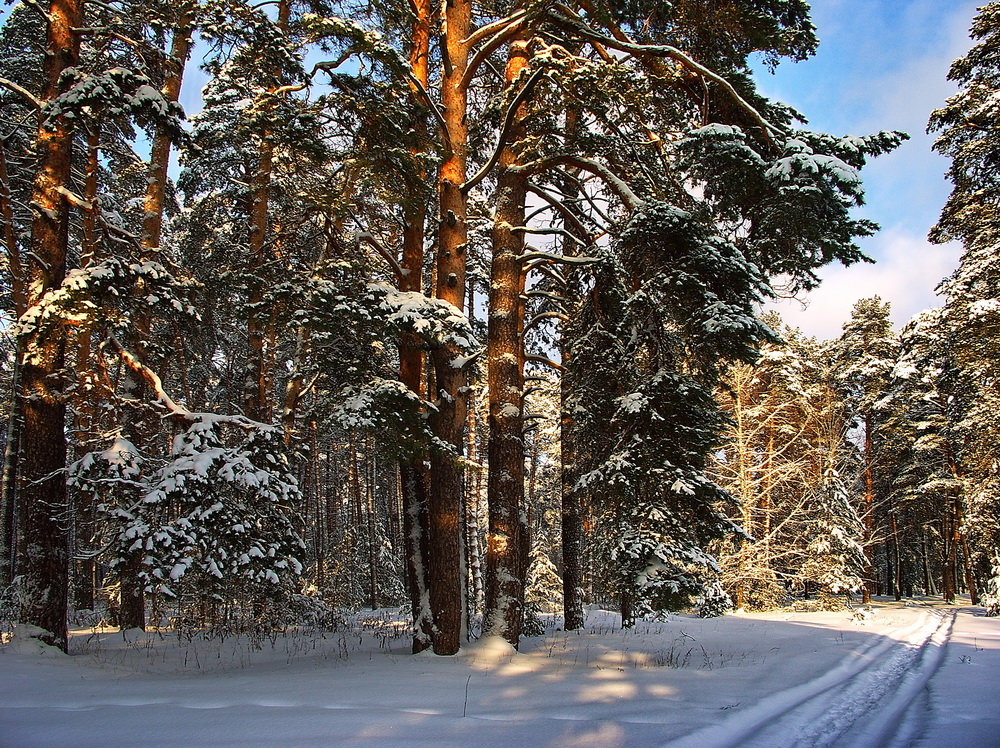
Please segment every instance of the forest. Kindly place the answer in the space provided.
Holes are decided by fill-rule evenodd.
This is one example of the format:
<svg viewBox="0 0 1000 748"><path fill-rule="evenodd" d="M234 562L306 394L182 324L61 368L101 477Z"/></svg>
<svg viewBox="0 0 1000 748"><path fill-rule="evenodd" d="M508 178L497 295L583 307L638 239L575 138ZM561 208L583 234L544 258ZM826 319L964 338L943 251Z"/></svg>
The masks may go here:
<svg viewBox="0 0 1000 748"><path fill-rule="evenodd" d="M908 138L896 130L844 136L808 130L806 115L761 94L751 66L807 59L819 44L806 0L260 0L11 0L0 13L0 300L3 308L0 620L37 626L37 639L67 651L70 625L93 616L115 627L253 633L324 620L338 610L402 609L415 653L455 654L474 638L499 637L516 648L553 613L567 632L584 627L586 605L616 611L625 629L671 612L769 611L803 600L830 611L877 597L960 596L1000 613L1000 258L994 233L1000 230L1000 2L985 3L974 20L971 49L950 70L959 91L928 116L953 187L930 239L962 243L960 266L940 283L941 304L896 330L883 298L859 298L838 339L817 340L784 323L767 302L813 289L822 266L870 262L858 244L880 228L862 216L864 166ZM179 94L187 79L203 80L201 110L187 117Z"/></svg>

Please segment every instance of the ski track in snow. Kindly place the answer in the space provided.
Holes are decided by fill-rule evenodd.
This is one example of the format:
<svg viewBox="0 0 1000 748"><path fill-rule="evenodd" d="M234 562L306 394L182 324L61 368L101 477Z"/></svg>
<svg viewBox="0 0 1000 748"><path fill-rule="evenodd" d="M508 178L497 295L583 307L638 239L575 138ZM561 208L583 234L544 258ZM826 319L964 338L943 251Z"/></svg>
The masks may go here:
<svg viewBox="0 0 1000 748"><path fill-rule="evenodd" d="M765 698L755 706L736 713L724 723L701 729L666 744L671 748L771 748L775 746L848 746L852 748L905 747L917 738L927 711L927 684L940 666L955 620L955 613L927 609L915 624L890 631L855 653L852 657L816 679Z"/></svg>

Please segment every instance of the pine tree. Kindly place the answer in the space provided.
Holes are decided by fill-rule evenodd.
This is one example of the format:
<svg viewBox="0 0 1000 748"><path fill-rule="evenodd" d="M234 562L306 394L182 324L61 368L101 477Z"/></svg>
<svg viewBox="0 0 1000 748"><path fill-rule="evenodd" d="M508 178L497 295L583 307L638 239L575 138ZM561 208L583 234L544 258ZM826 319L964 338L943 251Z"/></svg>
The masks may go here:
<svg viewBox="0 0 1000 748"><path fill-rule="evenodd" d="M956 400L950 393L954 372L949 351L949 342L955 335L942 310L932 310L916 315L901 333L901 351L883 407L894 409L908 426L912 447L906 452L907 458L898 468L893 487L895 504L918 501L932 507L930 528L936 535L939 557L934 561L942 580L942 593L947 601L953 601L958 590L959 575L964 573L966 585L975 597L976 581L971 572L971 561L965 520L967 512L966 484L959 459L961 436L955 412Z"/></svg>
<svg viewBox="0 0 1000 748"><path fill-rule="evenodd" d="M1000 145L996 123L998 71L997 46L1000 41L1000 3L990 2L980 8L972 27L973 49L953 63L948 77L959 84L961 90L931 116L929 129L940 133L933 148L952 160L948 175L954 187L930 238L935 241L960 240L965 248L957 271L943 282L945 323L957 334L948 341L954 372L950 392L954 400L957 460L961 462L968 506L967 531L973 544L977 577L983 582L1000 574L990 550L1000 542L1000 508L995 497L998 481L996 445L1000 427L997 392L1000 320L1000 255L997 251L999 185L993 168Z"/></svg>
<svg viewBox="0 0 1000 748"><path fill-rule="evenodd" d="M834 355L837 363L837 381L851 404L852 412L862 430L863 497L864 505L861 515L865 526L865 552L868 560L863 600L867 603L877 586L874 558L877 528L883 508L876 501L877 483L881 482L880 454L883 440L876 405L886 389L889 377L896 360L897 344L889 316L889 305L877 297L859 300L853 308L851 320L845 324Z"/></svg>

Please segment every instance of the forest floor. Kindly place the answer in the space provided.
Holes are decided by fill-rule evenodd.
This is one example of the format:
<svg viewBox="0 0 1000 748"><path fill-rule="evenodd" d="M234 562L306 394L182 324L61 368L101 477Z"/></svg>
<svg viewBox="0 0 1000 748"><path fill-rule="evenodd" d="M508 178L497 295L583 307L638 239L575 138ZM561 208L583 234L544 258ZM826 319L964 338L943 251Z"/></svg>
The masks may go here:
<svg viewBox="0 0 1000 748"><path fill-rule="evenodd" d="M551 622L545 635L524 640L520 654L496 642L478 641L453 658L409 654L405 625L388 611L357 615L343 630L324 633L293 631L259 643L233 636L222 641L135 632L75 631L70 657L18 637L0 649L0 746L249 746L357 744L387 746L435 745L674 746L1000 746L1000 619L983 617L981 607L948 606L931 599L898 603L880 598L868 618L841 612L736 613L711 620L679 615L621 632L615 614L591 610L585 632L562 632Z"/></svg>

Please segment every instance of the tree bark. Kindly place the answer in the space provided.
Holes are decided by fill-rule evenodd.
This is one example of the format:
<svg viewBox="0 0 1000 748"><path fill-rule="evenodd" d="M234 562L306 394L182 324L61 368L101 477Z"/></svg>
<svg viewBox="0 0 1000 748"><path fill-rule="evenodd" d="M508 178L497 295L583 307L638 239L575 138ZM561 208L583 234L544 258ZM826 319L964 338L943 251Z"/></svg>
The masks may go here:
<svg viewBox="0 0 1000 748"><path fill-rule="evenodd" d="M464 616L462 535L460 521L463 490L462 472L458 458L463 450L466 409L466 371L452 365L459 353L450 346L441 346L432 352L436 409L430 416L430 427L437 438L454 448L454 456L435 449L431 455L430 489L428 499L428 581L429 599L434 626L433 651L440 655L452 655L459 650ZM443 55L442 100L448 144L439 173L440 217L436 263L436 296L464 310L467 242L466 200L461 188L466 179L468 130L466 122L467 94L461 83L468 61L469 48L466 40L471 30L472 3L468 0L453 0L445 4L445 34Z"/></svg>
<svg viewBox="0 0 1000 748"><path fill-rule="evenodd" d="M518 148L525 136L524 118L527 108L522 104L517 112L498 162L497 189L490 282L487 353L487 372L489 392L489 428L488 459L490 467L487 488L489 523L486 556L486 607L483 634L501 636L514 646L518 646L522 626L529 537L524 504L524 356L522 339L524 316L523 302L524 276L520 257L524 250L524 232L518 229L525 225L526 178L511 167L519 163ZM518 39L511 44L505 77L509 98L513 98L515 88L530 59L526 40Z"/></svg>
<svg viewBox="0 0 1000 748"><path fill-rule="evenodd" d="M21 460L20 525L24 540L21 565L25 589L21 620L50 632L43 639L67 651L67 623L66 618L69 567L68 538L69 503L63 471L66 466L64 371L66 343L65 328L55 327L44 338L37 332L25 334L25 357L22 370L23 448ZM70 124L63 119L39 127L35 144L38 166L32 190L31 254L27 300L29 308L39 303L46 294L59 286L65 277L69 222L69 206L61 191L70 184L73 132ZM73 30L83 25L82 0L51 0L48 13L44 100L49 101L59 95L62 71L79 64L80 38Z"/></svg>
<svg viewBox="0 0 1000 748"><path fill-rule="evenodd" d="M571 401L572 391L566 375L573 367L572 343L564 325L560 335L560 358L564 373L560 381L560 455L561 529L564 630L578 630L585 626L585 617L583 605L583 514L582 497L575 487L578 478L577 461L577 447ZM567 269L567 280L562 289L564 311L570 316L578 307L577 290L573 272ZM572 134L578 127L577 112L570 108L567 112L566 131ZM578 191L575 182L568 182L564 190L569 198L577 197ZM566 240L563 249L565 255L574 254L573 242ZM573 231L567 219L564 224L565 231Z"/></svg>
<svg viewBox="0 0 1000 748"><path fill-rule="evenodd" d="M864 465L864 511L863 515L864 537L863 551L865 559L864 584L862 591L862 603L867 604L871 602L872 587L875 583L875 575L872 546L873 542L874 497L873 458L872 417L867 413L864 418L864 428L865 432L863 457Z"/></svg>
<svg viewBox="0 0 1000 748"><path fill-rule="evenodd" d="M164 128L159 128L154 138L151 147L143 216L141 245L146 256L159 253L160 247L170 152L173 144L171 134ZM193 21L192 9L188 6L183 9L173 34L170 51L169 71L165 77L161 92L165 100L176 103L179 99L185 68L190 53Z"/></svg>
<svg viewBox="0 0 1000 748"><path fill-rule="evenodd" d="M468 574L466 615L470 621L476 616L484 602L484 586L482 562L482 546L480 540L480 529L482 486L482 478L486 466L482 463L478 445L476 392L470 388L468 405L466 430L468 463L474 466L473 472L466 481L465 528L465 543ZM474 280L469 278L467 295L467 315L471 326L476 318Z"/></svg>
<svg viewBox="0 0 1000 748"><path fill-rule="evenodd" d="M73 598L75 610L94 609L95 562L80 541L80 536L92 534L95 520L95 502L92 496L84 497L77 495L74 501L74 530L72 534L71 548L73 556L78 559L73 580ZM84 212L80 261L80 267L84 269L97 259L99 250L98 221L98 192L100 132L100 123L94 123L87 135L87 162L83 196L86 207ZM95 397L85 391L83 397L77 399L73 415L75 438L74 447L78 454L85 452L92 441L95 422ZM94 370L91 358L91 330L85 325L77 334L76 359L76 369L83 378Z"/></svg>
<svg viewBox="0 0 1000 748"><path fill-rule="evenodd" d="M267 362L267 351L268 327L262 307L264 298L263 290L257 280L252 280L249 295L249 308L247 320L247 366L244 385L244 414L252 420L267 423L271 422L270 393L271 376ZM255 172L251 180L251 194L249 210L248 256L251 270L261 267L265 262L264 251L269 223L270 193L274 154L271 131L261 132ZM286 33L289 25L291 10L291 0L279 0L277 13L276 26L281 33ZM278 89L276 84L271 93ZM279 71L273 71L276 77Z"/></svg>
<svg viewBox="0 0 1000 748"><path fill-rule="evenodd" d="M433 622L428 595L428 518L427 497L428 477L423 454L399 461L407 584L411 606L413 626L412 652L417 653L431 647L433 638ZM404 272L400 290L422 292L426 207L417 195L411 195L405 210L401 266ZM426 90L429 82L429 53L432 13L431 0L414 0L415 19L412 28L412 43L409 60L411 72L415 80ZM399 380L416 394L424 398L423 381L424 357L417 336L405 335L399 345ZM413 124L420 134L426 134L426 123L421 118ZM411 95L417 100L420 95L419 86L410 82Z"/></svg>

